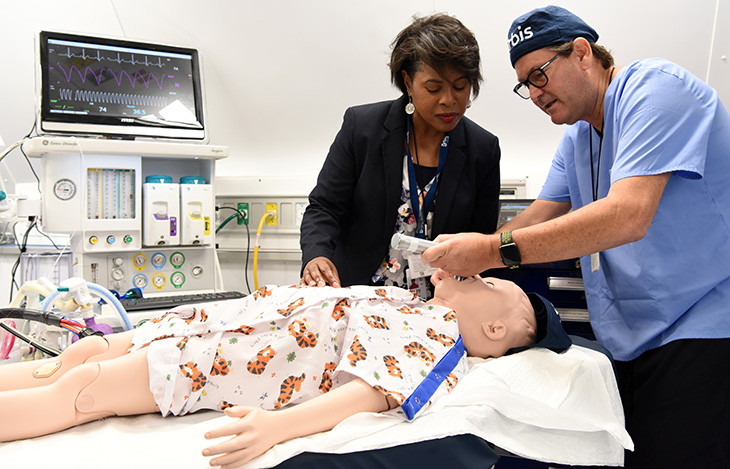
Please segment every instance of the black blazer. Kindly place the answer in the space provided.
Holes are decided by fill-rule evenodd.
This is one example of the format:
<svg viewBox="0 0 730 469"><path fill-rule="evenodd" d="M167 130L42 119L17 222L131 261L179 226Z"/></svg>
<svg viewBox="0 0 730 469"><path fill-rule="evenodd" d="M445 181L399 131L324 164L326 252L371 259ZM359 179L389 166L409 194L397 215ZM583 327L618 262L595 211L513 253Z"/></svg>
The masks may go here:
<svg viewBox="0 0 730 469"><path fill-rule="evenodd" d="M313 189L301 225L302 268L315 257L323 256L332 260L337 267L342 285L371 284L370 279L387 254L396 223L397 210L401 203L402 171L405 148L406 116L404 108L407 101L405 95L398 100L352 107L345 112L343 124L332 145ZM500 184L500 150L497 137L463 116L451 135L448 155L440 177L433 218L432 238L442 233L473 232L491 233L496 230Z"/></svg>

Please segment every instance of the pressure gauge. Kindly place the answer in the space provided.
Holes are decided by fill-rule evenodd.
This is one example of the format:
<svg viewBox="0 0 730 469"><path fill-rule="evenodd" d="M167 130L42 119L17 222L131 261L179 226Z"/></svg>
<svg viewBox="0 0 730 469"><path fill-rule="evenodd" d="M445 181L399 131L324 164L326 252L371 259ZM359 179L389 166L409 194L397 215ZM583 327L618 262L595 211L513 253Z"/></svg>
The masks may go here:
<svg viewBox="0 0 730 469"><path fill-rule="evenodd" d="M181 288L185 281L185 277L183 273L179 272L176 272L171 275L170 280L170 281L175 288Z"/></svg>
<svg viewBox="0 0 730 469"><path fill-rule="evenodd" d="M165 285L167 280L164 274L158 273L159 274L155 274L152 278L152 282L154 286L158 289L160 289Z"/></svg>
<svg viewBox="0 0 730 469"><path fill-rule="evenodd" d="M152 264L155 268L160 269L164 266L167 260L165 255L161 253L157 253L152 257L151 262Z"/></svg>
<svg viewBox="0 0 730 469"><path fill-rule="evenodd" d="M133 283L135 287L142 289L146 287L148 281L146 276L142 274L137 274L133 279Z"/></svg>
<svg viewBox="0 0 730 469"><path fill-rule="evenodd" d="M183 254L179 252L174 252L170 257L170 261L174 268L178 269L184 264L185 260L185 258Z"/></svg>
<svg viewBox="0 0 730 469"><path fill-rule="evenodd" d="M76 190L76 186L74 182L69 179L64 178L57 181L54 185L54 193L57 198L61 200L68 200L72 198L75 194Z"/></svg>

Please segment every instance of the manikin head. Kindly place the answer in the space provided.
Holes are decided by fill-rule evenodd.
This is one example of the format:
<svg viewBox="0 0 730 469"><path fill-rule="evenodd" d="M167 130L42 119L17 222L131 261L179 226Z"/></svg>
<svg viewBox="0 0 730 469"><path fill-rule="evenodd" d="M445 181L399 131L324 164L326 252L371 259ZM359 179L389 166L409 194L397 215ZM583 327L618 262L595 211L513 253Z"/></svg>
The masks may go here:
<svg viewBox="0 0 730 469"><path fill-rule="evenodd" d="M443 305L455 311L464 345L469 355L483 358L504 356L509 349L535 344L537 335L537 322L534 309L526 293L513 282L495 278L483 278L473 277L458 281L451 277L436 280L434 298L428 303Z"/></svg>

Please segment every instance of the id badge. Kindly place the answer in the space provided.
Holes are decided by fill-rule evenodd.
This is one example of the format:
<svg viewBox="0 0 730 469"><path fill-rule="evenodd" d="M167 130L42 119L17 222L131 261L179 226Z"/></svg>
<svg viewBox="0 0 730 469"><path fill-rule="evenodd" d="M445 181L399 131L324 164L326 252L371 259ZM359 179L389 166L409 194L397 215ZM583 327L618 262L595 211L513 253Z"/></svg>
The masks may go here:
<svg viewBox="0 0 730 469"><path fill-rule="evenodd" d="M590 255L591 265L591 272L595 272L599 270L600 270L600 260L599 253L594 253Z"/></svg>
<svg viewBox="0 0 730 469"><path fill-rule="evenodd" d="M420 254L411 254L407 256L409 271L409 277L413 279L425 277L430 277L437 269L421 261Z"/></svg>

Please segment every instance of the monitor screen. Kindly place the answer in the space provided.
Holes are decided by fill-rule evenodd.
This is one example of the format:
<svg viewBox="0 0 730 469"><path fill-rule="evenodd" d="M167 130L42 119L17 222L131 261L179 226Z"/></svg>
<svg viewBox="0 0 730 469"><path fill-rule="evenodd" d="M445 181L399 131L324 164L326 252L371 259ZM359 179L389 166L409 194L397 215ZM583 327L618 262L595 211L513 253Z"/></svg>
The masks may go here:
<svg viewBox="0 0 730 469"><path fill-rule="evenodd" d="M203 100L199 57L196 49L43 31L39 37L40 94L39 133L45 134L88 135L205 140L206 136L203 115Z"/></svg>
<svg viewBox="0 0 730 469"><path fill-rule="evenodd" d="M526 209L534 200L530 199L499 199L499 211L498 228L508 222L517 215Z"/></svg>

